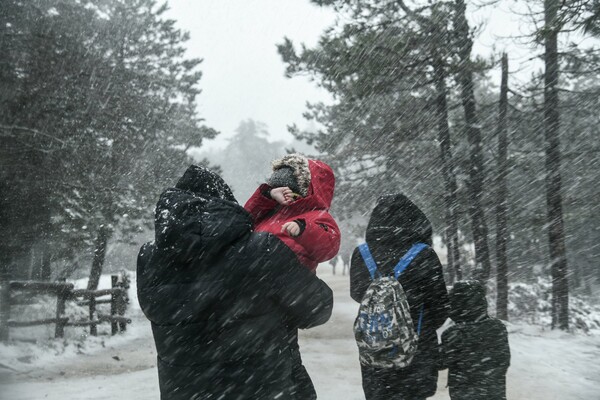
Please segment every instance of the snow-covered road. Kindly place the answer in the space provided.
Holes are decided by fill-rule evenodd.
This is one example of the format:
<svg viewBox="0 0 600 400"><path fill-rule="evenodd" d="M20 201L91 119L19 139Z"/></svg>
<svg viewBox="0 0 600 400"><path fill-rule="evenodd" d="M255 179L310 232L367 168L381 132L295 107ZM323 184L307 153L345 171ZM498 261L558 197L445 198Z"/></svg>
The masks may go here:
<svg viewBox="0 0 600 400"><path fill-rule="evenodd" d="M17 371L0 373L0 399L23 400L155 399L159 399L154 347L149 326L135 306L131 308L133 324L124 336L88 338L83 346L52 347L30 359L23 358L22 347L0 346L0 372L7 365ZM550 332L526 325L509 325L512 362L508 377L508 400L595 400L600 398L600 336L576 336L559 332ZM301 333L300 344L304 361L316 387L320 400L363 400L357 352L352 333L352 325L357 306L349 297L347 276L332 275L327 265L319 267L319 275L329 283L335 292L335 307L332 319L326 325ZM433 399L449 399L446 384L446 374L442 371L438 385L438 392Z"/></svg>

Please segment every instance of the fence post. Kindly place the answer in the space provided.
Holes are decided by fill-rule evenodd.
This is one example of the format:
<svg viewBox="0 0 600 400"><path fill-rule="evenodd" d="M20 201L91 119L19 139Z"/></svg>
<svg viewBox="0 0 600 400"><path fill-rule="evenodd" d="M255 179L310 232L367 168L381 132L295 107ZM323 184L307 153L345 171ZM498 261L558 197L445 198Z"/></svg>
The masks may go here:
<svg viewBox="0 0 600 400"><path fill-rule="evenodd" d="M110 315L114 317L117 313L117 296L115 292L111 292ZM117 288L118 282L118 275L111 275L111 288L113 289ZM118 323L112 320L111 321L111 334L116 335L118 331Z"/></svg>
<svg viewBox="0 0 600 400"><path fill-rule="evenodd" d="M119 316L124 317L128 301L128 295L127 290L129 287L129 279L128 275L124 272L119 274L120 279L119 285L122 289L119 296L118 308L118 312ZM127 322L119 322L119 332L125 332L127 327Z"/></svg>
<svg viewBox="0 0 600 400"><path fill-rule="evenodd" d="M0 276L0 341L8 341L9 337L9 330L8 321L10 317L10 282L7 275L2 273Z"/></svg>
<svg viewBox="0 0 600 400"><path fill-rule="evenodd" d="M127 279L127 275L123 271L119 275L118 283L120 290L117 296L117 314L121 317L125 315L125 308L127 305L127 288L129 287L129 283ZM127 323L123 322L119 322L119 332L125 332L127 329Z"/></svg>
<svg viewBox="0 0 600 400"><path fill-rule="evenodd" d="M95 336L97 336L97 325L95 322L94 324L96 312L96 298L95 294L91 293L90 295L89 293L89 316L91 324L90 325L90 335Z"/></svg>
<svg viewBox="0 0 600 400"><path fill-rule="evenodd" d="M64 338L64 330L65 324L61 319L65 313L66 306L65 305L67 299L70 295L70 291L65 289L57 292L57 297L56 318L57 320L55 330L55 338ZM58 280L61 282L66 282L65 278Z"/></svg>

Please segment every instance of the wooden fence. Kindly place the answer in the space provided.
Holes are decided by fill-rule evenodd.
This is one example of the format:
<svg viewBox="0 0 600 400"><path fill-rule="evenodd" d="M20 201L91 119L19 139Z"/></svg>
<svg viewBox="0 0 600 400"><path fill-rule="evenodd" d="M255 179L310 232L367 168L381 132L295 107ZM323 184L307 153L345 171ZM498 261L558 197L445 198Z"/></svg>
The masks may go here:
<svg viewBox="0 0 600 400"><path fill-rule="evenodd" d="M65 327L80 327L89 326L90 335L97 336L97 324L109 322L111 326L111 335L125 331L128 323L132 321L124 316L128 302L127 290L129 286L129 279L126 274L111 276L111 288L96 290L74 289L73 283L61 282L15 281L5 281L0 283L0 340L5 341L9 339L10 328L28 327L42 325L55 324L55 338L63 338ZM23 295L37 295L43 294L56 296L56 317L29 321L16 321L11 319L11 306L23 304L33 304L30 297L23 297ZM72 320L65 315L67 301L74 301L81 306L87 306L89 310L89 319L79 320ZM98 304L110 304L110 314L99 314L97 308Z"/></svg>

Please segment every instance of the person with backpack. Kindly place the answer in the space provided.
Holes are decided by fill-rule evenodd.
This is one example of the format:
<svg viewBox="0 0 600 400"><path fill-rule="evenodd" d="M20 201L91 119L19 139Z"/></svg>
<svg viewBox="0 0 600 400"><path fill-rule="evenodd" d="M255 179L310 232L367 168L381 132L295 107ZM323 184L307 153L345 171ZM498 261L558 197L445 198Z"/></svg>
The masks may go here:
<svg viewBox="0 0 600 400"><path fill-rule="evenodd" d="M489 316L487 310L488 306L484 287L479 281L460 281L455 283L450 293L451 311L451 319L455 324L443 332L440 348L442 361L442 366L448 368L448 383L451 400L506 400L506 376L510 363L510 352L507 329L501 320Z"/></svg>
<svg viewBox="0 0 600 400"><path fill-rule="evenodd" d="M392 194L380 197L371 215L366 232L366 243L356 248L352 255L350 269L350 292L352 298L361 304L354 329L360 356L363 389L367 400L391 399L420 400L435 395L437 385L439 360L437 330L449 316L450 304L440 261L432 246L432 226L425 214L403 194Z"/></svg>

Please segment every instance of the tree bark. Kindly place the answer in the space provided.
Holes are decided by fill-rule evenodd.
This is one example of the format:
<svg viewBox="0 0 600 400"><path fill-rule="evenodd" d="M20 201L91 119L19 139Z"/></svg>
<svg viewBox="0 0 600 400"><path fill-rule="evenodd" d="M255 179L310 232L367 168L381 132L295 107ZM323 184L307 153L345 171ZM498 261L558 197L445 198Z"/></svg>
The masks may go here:
<svg viewBox="0 0 600 400"><path fill-rule="evenodd" d="M448 121L447 94L446 80L446 71L442 59L436 56L433 67L434 67L436 94L436 101L438 134L442 163L442 171L445 184L445 194L444 198L446 211L446 237L448 252L448 267L450 272L451 280L457 279L462 280L462 270L460 264L460 258L458 238L458 222L457 215L458 207L456 178L454 174L453 161L451 149L450 132Z"/></svg>
<svg viewBox="0 0 600 400"><path fill-rule="evenodd" d="M508 170L508 161L507 156L508 150L507 117L508 93L508 59L505 52L502 56L502 73L500 93L498 129L498 135L497 189L496 224L497 224L496 241L497 290L497 297L496 312L497 318L504 320L508 320L508 278L507 243L508 239L507 220L507 199L508 195L506 178Z"/></svg>
<svg viewBox="0 0 600 400"><path fill-rule="evenodd" d="M472 48L472 40L470 34L468 22L465 15L466 9L464 0L456 0L455 4L457 13L456 18L456 27L459 43L460 68L457 73L459 83L461 87L461 96L467 127L466 131L470 149L470 178L469 185L470 201L469 208L471 219L473 237L475 246L476 270L475 274L477 279L483 283L489 278L491 267L490 254L488 244L488 230L482 203L484 178L484 169L481 131L476 109L476 104L474 90L472 64L470 60Z"/></svg>
<svg viewBox="0 0 600 400"><path fill-rule="evenodd" d="M102 273L107 248L107 244L111 234L109 227L103 223L99 228L95 244L94 255L87 288L89 290L96 290L98 287L100 277Z"/></svg>
<svg viewBox="0 0 600 400"><path fill-rule="evenodd" d="M552 276L552 327L567 330L569 326L568 315L568 304L569 296L566 251L562 204L560 165L561 161L559 130L560 119L559 108L559 100L557 86L559 75L558 42L558 34L560 30L558 18L559 2L555 0L545 0L545 23L544 32L545 52L544 59L545 63L544 84L544 117L545 149L547 218L550 261Z"/></svg>
<svg viewBox="0 0 600 400"><path fill-rule="evenodd" d="M47 245L45 245L42 251L41 261L40 268L40 280L45 281L51 281L52 271L51 267L52 259L52 255L51 255Z"/></svg>

